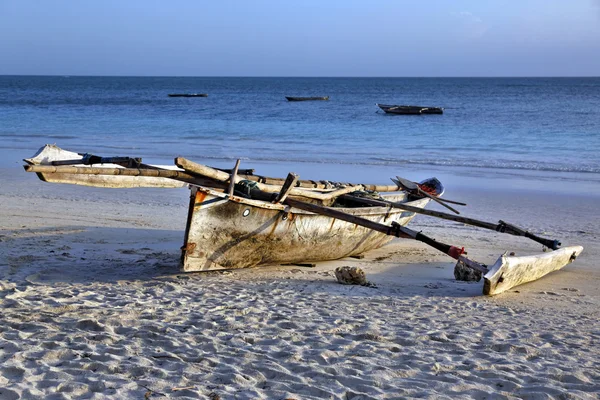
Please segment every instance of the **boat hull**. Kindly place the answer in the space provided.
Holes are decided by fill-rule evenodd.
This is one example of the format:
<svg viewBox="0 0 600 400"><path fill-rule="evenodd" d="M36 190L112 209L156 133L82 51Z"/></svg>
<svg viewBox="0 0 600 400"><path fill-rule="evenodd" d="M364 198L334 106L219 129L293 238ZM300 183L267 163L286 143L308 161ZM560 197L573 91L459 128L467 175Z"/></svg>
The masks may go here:
<svg viewBox="0 0 600 400"><path fill-rule="evenodd" d="M329 96L317 97L298 97L286 96L286 99L289 101L316 101L321 100L325 101L329 100Z"/></svg>
<svg viewBox="0 0 600 400"><path fill-rule="evenodd" d="M187 94L185 93L181 94L176 93L172 94L168 94L168 97L208 97L208 94L204 93L191 93Z"/></svg>
<svg viewBox="0 0 600 400"><path fill-rule="evenodd" d="M437 107L418 106L404 105L391 105L379 104L375 104L382 109L385 113L403 115L411 115L434 114L443 114L443 108Z"/></svg>
<svg viewBox="0 0 600 400"><path fill-rule="evenodd" d="M182 270L187 271L202 271L251 267L266 264L280 264L332 260L359 254L383 246L394 237L353 224L325 216L311 213L281 205L233 197L204 188L192 187L186 232L182 254ZM404 226L414 217L414 213L386 207L361 207L357 208L338 208L341 211L389 225L394 221ZM424 198L407 203L418 207L424 207L430 199ZM401 194L387 197L393 201L401 201L406 195Z"/></svg>

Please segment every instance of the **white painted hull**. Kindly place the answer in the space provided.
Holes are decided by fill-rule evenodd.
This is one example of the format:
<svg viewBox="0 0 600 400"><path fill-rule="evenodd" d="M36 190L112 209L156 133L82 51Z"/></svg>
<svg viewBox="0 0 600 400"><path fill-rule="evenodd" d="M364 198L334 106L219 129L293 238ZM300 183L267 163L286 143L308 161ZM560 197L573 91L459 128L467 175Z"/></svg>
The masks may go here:
<svg viewBox="0 0 600 400"><path fill-rule="evenodd" d="M182 266L184 271L200 271L251 267L264 264L277 264L331 260L360 254L382 246L394 237L353 224L325 216L311 213L281 205L235 197L230 199L227 195L203 188L193 186L191 197L185 241L182 250ZM386 207L361 207L357 208L338 208L338 210L388 225L394 221L404 226L414 217L414 213ZM430 200L426 198L407 203L418 207L424 207ZM388 196L390 200L401 201L406 195L402 193Z"/></svg>

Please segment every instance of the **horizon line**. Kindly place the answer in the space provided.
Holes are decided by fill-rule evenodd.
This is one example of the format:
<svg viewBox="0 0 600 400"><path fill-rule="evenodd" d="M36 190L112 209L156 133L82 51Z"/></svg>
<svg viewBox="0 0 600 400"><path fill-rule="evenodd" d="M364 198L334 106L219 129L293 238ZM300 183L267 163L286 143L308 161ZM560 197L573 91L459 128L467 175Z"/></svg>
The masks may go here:
<svg viewBox="0 0 600 400"><path fill-rule="evenodd" d="M101 75L67 74L0 74L0 77L67 77L110 78L294 78L335 79L354 79L358 78L367 79L421 79L425 78L430 79L480 79L503 78L600 78L600 74L596 76L592 75L519 75L475 76L374 76L309 76L259 75L158 75Z"/></svg>

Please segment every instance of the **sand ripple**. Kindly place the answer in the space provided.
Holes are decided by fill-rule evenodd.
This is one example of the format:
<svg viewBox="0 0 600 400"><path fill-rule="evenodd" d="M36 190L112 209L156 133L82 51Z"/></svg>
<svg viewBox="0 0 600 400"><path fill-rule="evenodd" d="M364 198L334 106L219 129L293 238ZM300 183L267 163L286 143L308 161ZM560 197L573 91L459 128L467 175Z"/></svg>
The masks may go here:
<svg viewBox="0 0 600 400"><path fill-rule="evenodd" d="M600 390L600 331L597 319L514 309L481 300L429 296L397 295L375 289L343 287L324 277L310 281L278 279L240 280L234 274L119 282L76 283L59 285L3 284L0 299L3 311L0 317L0 399L41 397L62 398L136 398L151 397L267 399L286 398L319 399L454 398L596 398Z"/></svg>

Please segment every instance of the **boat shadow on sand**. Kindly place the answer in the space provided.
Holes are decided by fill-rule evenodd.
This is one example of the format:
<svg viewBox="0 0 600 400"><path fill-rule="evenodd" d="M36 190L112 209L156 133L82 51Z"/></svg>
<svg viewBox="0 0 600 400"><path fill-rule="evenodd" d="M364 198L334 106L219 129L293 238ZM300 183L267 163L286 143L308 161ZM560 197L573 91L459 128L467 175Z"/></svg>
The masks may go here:
<svg viewBox="0 0 600 400"><path fill-rule="evenodd" d="M368 252L364 259L346 258L338 260L318 262L315 268L308 268L296 265L272 265L241 269L187 273L180 270L180 247L183 240L183 232L176 230L162 230L139 228L112 228L81 226L68 226L53 228L25 228L0 231L0 253L7 255L0 265L0 279L5 282L12 282L18 286L41 285L117 284L122 282L167 280L196 281L222 279L224 284L233 280L272 287L273 283L308 292L325 292L344 296L361 297L382 296L403 297L419 295L428 297L441 295L450 297L481 296L481 283L456 282L452 277L452 262L432 262L413 265L394 261L391 256L399 251L393 243L382 248ZM367 278L377 287L367 287L340 284L336 281L334 271L337 266L356 265L366 270Z"/></svg>

